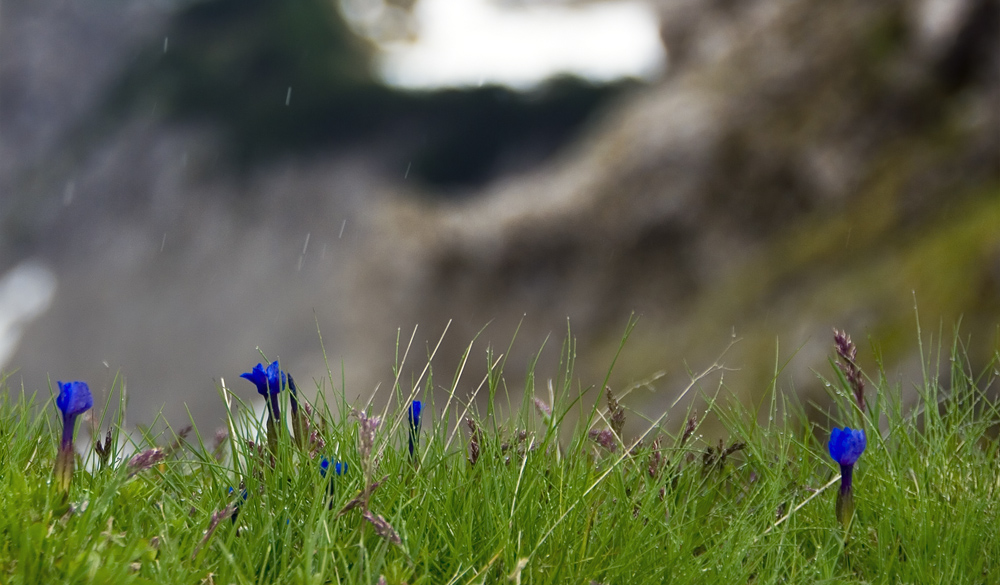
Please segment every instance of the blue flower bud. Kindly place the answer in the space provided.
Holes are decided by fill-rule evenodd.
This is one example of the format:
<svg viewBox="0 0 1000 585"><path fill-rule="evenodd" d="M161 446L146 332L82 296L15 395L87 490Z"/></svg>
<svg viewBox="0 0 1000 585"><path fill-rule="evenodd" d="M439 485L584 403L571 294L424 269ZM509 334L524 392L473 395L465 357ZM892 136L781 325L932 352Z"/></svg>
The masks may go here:
<svg viewBox="0 0 1000 585"><path fill-rule="evenodd" d="M93 398L88 385L81 381L75 381L63 384L60 380L57 384L60 390L56 400L57 407L62 412L63 426L63 432L55 464L55 477L57 486L64 494L68 494L74 468L75 458L75 453L73 445L73 437L76 420L78 416L93 407Z"/></svg>
<svg viewBox="0 0 1000 585"><path fill-rule="evenodd" d="M415 448L418 446L422 405L420 401L413 401L408 411L409 435L409 439L408 444L410 456L413 457Z"/></svg>
<svg viewBox="0 0 1000 585"><path fill-rule="evenodd" d="M248 493L247 490L241 487L241 499L237 499L233 505L233 511L231 515L231 521L235 524L241 508L242 503L247 501L248 497ZM231 497L235 493L235 489L231 485L228 489L228 493Z"/></svg>
<svg viewBox="0 0 1000 585"><path fill-rule="evenodd" d="M273 454L276 446L277 437L280 427L280 410L278 396L282 388L286 383L286 374L280 370L278 361L274 361L266 367L259 363L250 371L239 376L253 382L257 388L258 393L267 398L268 414L269 412L267 435L268 433L268 444Z"/></svg>
<svg viewBox="0 0 1000 585"><path fill-rule="evenodd" d="M335 493L335 478L346 474L348 470L348 463L338 461L333 463L334 475L329 476L327 487L328 509L333 509L333 497ZM320 467L320 472L322 477L327 477L331 462L325 457L321 460Z"/></svg>
<svg viewBox="0 0 1000 585"><path fill-rule="evenodd" d="M852 489L853 469L854 465L866 448L866 436L863 429L853 429L847 427L843 429L833 428L828 444L828 449L831 456L841 467L841 484L836 503L836 514L839 520L846 528L849 524L855 509Z"/></svg>
<svg viewBox="0 0 1000 585"><path fill-rule="evenodd" d="M334 462L334 474L337 476L346 475L348 468L348 464L345 462L338 462ZM321 476L326 477L330 466L330 462L326 457L321 460L320 468Z"/></svg>
<svg viewBox="0 0 1000 585"><path fill-rule="evenodd" d="M866 436L864 430L860 429L856 430L846 427L842 430L835 427L831 432L828 447L831 457L841 465L854 465L866 448Z"/></svg>

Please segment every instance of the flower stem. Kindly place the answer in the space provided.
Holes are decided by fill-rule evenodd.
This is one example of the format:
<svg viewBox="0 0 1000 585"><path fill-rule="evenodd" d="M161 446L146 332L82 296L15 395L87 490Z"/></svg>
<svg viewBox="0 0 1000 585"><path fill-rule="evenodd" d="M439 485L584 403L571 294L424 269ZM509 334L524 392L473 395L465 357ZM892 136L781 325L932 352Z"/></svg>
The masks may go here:
<svg viewBox="0 0 1000 585"><path fill-rule="evenodd" d="M853 465L841 465L841 484L836 503L836 516L846 530L849 526L855 510L852 485L853 473Z"/></svg>
<svg viewBox="0 0 1000 585"><path fill-rule="evenodd" d="M75 452L73 444L73 438L76 416L63 413L63 431L55 463L55 482L59 490L66 496L68 495L74 471L75 457Z"/></svg>
<svg viewBox="0 0 1000 585"><path fill-rule="evenodd" d="M74 470L75 454L72 443L63 442L60 446L57 455L55 463L55 482L57 487L64 495L68 495Z"/></svg>
<svg viewBox="0 0 1000 585"><path fill-rule="evenodd" d="M272 454L276 454L278 436L280 429L280 408L278 398L278 393L269 394L268 409L268 420L267 427L268 447Z"/></svg>

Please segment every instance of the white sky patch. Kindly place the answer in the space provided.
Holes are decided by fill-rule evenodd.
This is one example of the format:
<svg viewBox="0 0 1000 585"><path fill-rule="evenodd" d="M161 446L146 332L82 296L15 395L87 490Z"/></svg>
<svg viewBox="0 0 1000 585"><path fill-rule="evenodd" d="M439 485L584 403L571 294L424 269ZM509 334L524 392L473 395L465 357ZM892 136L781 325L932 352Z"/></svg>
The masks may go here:
<svg viewBox="0 0 1000 585"><path fill-rule="evenodd" d="M0 367L6 364L17 348L25 327L33 320L45 312L53 301L56 289L57 279L54 273L40 262L26 261L19 264L0 277Z"/></svg>
<svg viewBox="0 0 1000 585"><path fill-rule="evenodd" d="M494 83L527 90L554 75L570 73L596 81L609 81L626 77L654 79L666 68L666 54L659 37L659 20L652 5L636 0L612 1L574 6L545 5L505 7L486 0L420 0L415 7L418 39L412 43L394 43L386 45L379 61L379 71L386 83L407 88L431 88L445 86L471 86Z"/></svg>

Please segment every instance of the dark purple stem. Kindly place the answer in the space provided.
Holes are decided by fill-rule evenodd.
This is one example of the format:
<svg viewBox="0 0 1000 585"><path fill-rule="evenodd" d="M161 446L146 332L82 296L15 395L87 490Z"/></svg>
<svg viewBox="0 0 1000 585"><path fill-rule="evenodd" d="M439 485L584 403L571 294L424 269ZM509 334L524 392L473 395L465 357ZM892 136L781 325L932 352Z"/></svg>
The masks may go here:
<svg viewBox="0 0 1000 585"><path fill-rule="evenodd" d="M270 407L270 412L269 412L271 419L277 423L280 419L280 408L278 396L278 393L269 393Z"/></svg>
<svg viewBox="0 0 1000 585"><path fill-rule="evenodd" d="M287 381L289 392L291 413L294 418L298 414L297 388L291 375L289 374L287 377Z"/></svg>
<svg viewBox="0 0 1000 585"><path fill-rule="evenodd" d="M76 415L71 415L63 413L63 420L64 426L61 444L62 449L67 450L67 449L72 450L74 428L75 426Z"/></svg>
<svg viewBox="0 0 1000 585"><path fill-rule="evenodd" d="M853 465L840 464L842 477L841 480L840 493L845 494L851 491L852 487Z"/></svg>

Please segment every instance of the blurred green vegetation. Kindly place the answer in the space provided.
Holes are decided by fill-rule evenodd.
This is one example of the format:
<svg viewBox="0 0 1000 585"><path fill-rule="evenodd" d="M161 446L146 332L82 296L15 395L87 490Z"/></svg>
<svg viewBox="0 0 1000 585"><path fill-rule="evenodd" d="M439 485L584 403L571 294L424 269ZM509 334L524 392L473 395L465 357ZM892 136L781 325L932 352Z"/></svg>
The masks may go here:
<svg viewBox="0 0 1000 585"><path fill-rule="evenodd" d="M862 362L870 367L872 350L904 369L908 385L917 359L911 340L914 320L940 336L952 322L969 348L967 357L974 368L990 362L1000 347L1000 168L995 146L996 126L973 120L977 99L995 95L996 70L989 52L996 48L997 3L978 2L955 44L931 62L919 63L913 48L913 27L905 4L887 5L867 25L843 32L843 42L818 53L794 83L769 93L745 123L731 127L721 150L719 181L709 193L713 223L729 220L753 236L758 247L747 250L745 260L683 302L682 316L662 327L640 327L622 372L654 371L668 354L703 360L716 355L727 343L730 331L743 340L727 353L725 362L735 367L726 380L749 403L757 401L778 375L796 379L803 399L823 402L819 381L802 367L794 374L782 371L784 362L802 349L812 353L818 332L825 336L831 327L850 327L862 347ZM836 197L822 198L802 176L810 171L798 153L839 143L844 135L852 136L851 156L865 155L844 166L854 177ZM738 90L739 58L717 72L735 95ZM601 342L605 352L618 341L610 331ZM844 8L829 4L822 9L835 16ZM822 356L810 355L813 369L821 367ZM865 348L864 336L879 340L876 347Z"/></svg>

